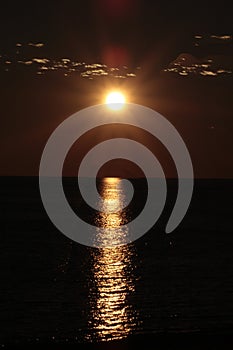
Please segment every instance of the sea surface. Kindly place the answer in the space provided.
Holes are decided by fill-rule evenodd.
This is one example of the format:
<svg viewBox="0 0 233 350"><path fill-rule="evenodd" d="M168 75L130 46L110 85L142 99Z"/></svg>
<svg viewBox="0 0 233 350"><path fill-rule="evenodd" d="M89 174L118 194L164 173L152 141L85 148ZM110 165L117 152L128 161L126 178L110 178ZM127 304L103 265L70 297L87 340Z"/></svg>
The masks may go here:
<svg viewBox="0 0 233 350"><path fill-rule="evenodd" d="M176 196L177 184L176 180L168 180L168 196L166 205L160 218L151 230L138 240L126 245L110 248L91 248L72 241L58 231L48 218L41 202L37 177L1 177L1 209L0 282L0 345L4 347L17 345L32 346L38 345L73 344L79 349L88 344L107 344L106 341L122 341L129 338L133 339L184 334L201 335L232 334L233 326L233 260L232 249L233 245L232 224L232 180L195 180L193 199L186 215L178 228L172 234L165 234L165 227ZM135 192L132 203L123 211L118 211L118 205L124 201L124 192L119 178L103 178L98 181L99 190L106 206L115 208L112 213L97 212L92 210L85 205L77 190L75 179L67 177L64 181L64 188L68 201L75 212L88 222L96 225L96 238L103 241L105 237L98 232L99 227L119 227L133 219L141 211L146 200L147 187L145 179L131 179ZM122 236L126 227L122 226Z"/></svg>

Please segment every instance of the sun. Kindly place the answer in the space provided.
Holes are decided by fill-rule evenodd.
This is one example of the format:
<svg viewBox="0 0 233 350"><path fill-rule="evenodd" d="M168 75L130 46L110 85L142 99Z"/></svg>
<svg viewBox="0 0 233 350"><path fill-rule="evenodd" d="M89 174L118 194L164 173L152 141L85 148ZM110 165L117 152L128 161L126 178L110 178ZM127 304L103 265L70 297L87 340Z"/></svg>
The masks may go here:
<svg viewBox="0 0 233 350"><path fill-rule="evenodd" d="M122 108L126 102L125 96L120 92L116 91L114 91L110 93L106 96L105 104L106 103L110 109L114 110L118 110L122 109Z"/></svg>

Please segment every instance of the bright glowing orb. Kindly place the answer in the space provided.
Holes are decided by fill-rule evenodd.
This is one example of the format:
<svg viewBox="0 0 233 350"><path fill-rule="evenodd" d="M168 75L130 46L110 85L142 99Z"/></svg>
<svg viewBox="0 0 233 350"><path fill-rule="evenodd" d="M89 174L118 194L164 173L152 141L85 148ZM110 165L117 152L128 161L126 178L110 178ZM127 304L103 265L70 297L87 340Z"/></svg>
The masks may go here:
<svg viewBox="0 0 233 350"><path fill-rule="evenodd" d="M112 92L107 95L105 103L107 104L109 108L113 110L117 110L121 109L124 105L126 101L125 102L125 98L123 94L119 92Z"/></svg>

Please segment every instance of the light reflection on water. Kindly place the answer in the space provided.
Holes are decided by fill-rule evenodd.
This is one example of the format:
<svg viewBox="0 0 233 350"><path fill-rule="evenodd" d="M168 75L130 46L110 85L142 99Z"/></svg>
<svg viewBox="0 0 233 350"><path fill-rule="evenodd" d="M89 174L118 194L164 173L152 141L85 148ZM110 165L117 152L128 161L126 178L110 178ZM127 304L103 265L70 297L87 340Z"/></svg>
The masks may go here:
<svg viewBox="0 0 233 350"><path fill-rule="evenodd" d="M92 332L85 337L89 340L100 340L119 339L127 336L133 330L137 329L140 324L138 312L132 306L130 299L134 293L135 289L135 262L136 250L132 244L111 248L95 249L92 254L93 287L91 288L89 296L90 309L89 328ZM102 241L106 239L105 235L112 234L111 239L116 242L122 238L119 235L125 235L127 228L123 228L119 232L119 226L126 221L123 214L119 211L120 205L124 200L124 192L119 178L104 178L101 193L103 199L104 197L103 211L96 216L96 222L100 227L111 228L118 228L117 235L115 235L113 230L102 233L97 233L97 239ZM103 212L107 208L115 211L108 214Z"/></svg>

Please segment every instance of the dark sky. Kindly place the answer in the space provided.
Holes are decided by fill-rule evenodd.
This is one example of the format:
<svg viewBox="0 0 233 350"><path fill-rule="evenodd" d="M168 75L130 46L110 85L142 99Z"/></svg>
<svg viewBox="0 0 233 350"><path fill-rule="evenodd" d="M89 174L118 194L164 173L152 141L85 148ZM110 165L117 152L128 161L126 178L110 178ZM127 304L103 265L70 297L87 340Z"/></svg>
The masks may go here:
<svg viewBox="0 0 233 350"><path fill-rule="evenodd" d="M230 2L218 1L209 2L187 1L115 0L57 1L46 1L42 0L35 2L31 1L5 2L1 3L0 20L0 46L9 46L17 40L47 40L51 48L59 50L69 50L75 53L82 51L91 54L101 54L104 44L127 45L138 55L138 48L147 49L164 40L180 41L189 33L208 32L231 32L231 12L229 6Z"/></svg>
<svg viewBox="0 0 233 350"><path fill-rule="evenodd" d="M197 177L229 177L233 170L229 161L231 141L230 120L231 109L229 83L215 81L182 83L155 80L150 69L165 66L181 52L191 52L190 39L195 34L232 34L230 2L166 1L119 0L45 1L34 1L5 2L1 4L0 17L0 54L15 52L15 43L45 42L45 54L49 57L77 57L86 61L95 62L101 61L111 66L125 64L134 66L138 64L143 67L143 79L131 84L137 92L131 102L141 103L157 109L178 127L187 143L195 164ZM56 126L67 117L81 108L94 103L89 97L101 86L101 82L79 85L75 79L55 81L49 78L39 79L23 73L4 73L0 72L1 114L1 147L2 151L0 175L37 175L40 157L47 139ZM150 99L146 92L150 89Z"/></svg>

